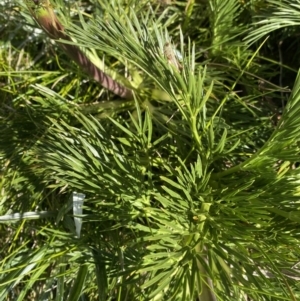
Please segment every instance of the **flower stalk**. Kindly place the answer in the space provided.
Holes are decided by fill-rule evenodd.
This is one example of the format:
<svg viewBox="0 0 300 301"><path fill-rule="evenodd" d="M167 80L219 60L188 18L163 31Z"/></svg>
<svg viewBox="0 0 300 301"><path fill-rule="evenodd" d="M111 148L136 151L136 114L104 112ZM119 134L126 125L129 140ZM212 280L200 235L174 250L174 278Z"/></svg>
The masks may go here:
<svg viewBox="0 0 300 301"><path fill-rule="evenodd" d="M117 82L91 62L87 56L82 52L78 46L69 44L62 43L61 40L72 41L70 37L65 33L63 25L60 22L54 12L51 4L49 0L27 0L26 3L30 13L37 23L46 34L52 39L58 42L61 48L65 51L67 55L77 63L89 76L99 83L105 88L117 95L123 98L130 99L133 97L132 90L128 88Z"/></svg>

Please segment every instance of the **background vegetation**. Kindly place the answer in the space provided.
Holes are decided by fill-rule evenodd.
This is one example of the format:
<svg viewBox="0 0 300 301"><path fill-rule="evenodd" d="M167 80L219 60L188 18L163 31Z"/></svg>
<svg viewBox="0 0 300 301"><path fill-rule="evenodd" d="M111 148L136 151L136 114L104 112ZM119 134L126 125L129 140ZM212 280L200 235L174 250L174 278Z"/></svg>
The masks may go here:
<svg viewBox="0 0 300 301"><path fill-rule="evenodd" d="M299 275L299 182L300 108L299 47L300 1L269 0L125 1L92 0L88 1L53 1L52 5L65 28L66 38L55 42L35 23L24 2L1 0L0 5L0 155L1 168L0 189L0 300L198 300L202 301L219 300L300 300ZM133 96L125 99L104 88L88 76L81 67L71 60L64 45L76 45L90 58L94 65L108 73L117 82L132 90Z"/></svg>

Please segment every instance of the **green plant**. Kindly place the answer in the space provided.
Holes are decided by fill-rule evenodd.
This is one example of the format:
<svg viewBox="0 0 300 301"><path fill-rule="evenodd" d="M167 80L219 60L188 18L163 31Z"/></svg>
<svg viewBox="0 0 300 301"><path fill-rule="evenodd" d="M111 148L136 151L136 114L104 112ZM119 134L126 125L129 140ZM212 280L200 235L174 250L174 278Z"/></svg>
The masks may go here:
<svg viewBox="0 0 300 301"><path fill-rule="evenodd" d="M243 34L247 25L238 23L238 12L244 9L238 1L211 1L206 7L202 2L190 2L186 12L179 3L163 9L159 6L148 7L144 2L132 2L130 7L124 2L100 2L94 17L76 11L80 24L64 22L65 34L72 37L61 42L106 54L111 68L126 63L135 91L135 98L130 101L116 99L92 104L94 93L83 102L84 85L80 85L75 98L59 89L36 83L20 95L11 93L5 108L11 110L10 114L1 116L1 161L3 165L1 184L3 221L2 232L8 231L9 244L2 244L0 300L10 299L23 300L33 291L39 299L74 300L194 300L297 300L299 296L298 278L299 204L298 197L299 169L295 166L298 160L300 80L298 75L288 103L280 115L266 106L266 98L276 99L283 90L267 80L270 71L260 64L259 48L252 51L236 34ZM82 216L76 216L69 210L74 204L74 191L85 194ZM207 10L196 27L197 16L204 6ZM223 36L228 22L233 28L228 36ZM81 218L82 230L78 231L74 218ZM227 18L227 23L217 22L219 13ZM176 47L183 56L182 62L176 52ZM265 80L263 88L258 85L258 80ZM177 29L183 21L185 30ZM0 74L9 78L7 71ZM38 292L42 284L46 289ZM17 212L25 215L10 215ZM20 85L16 77L15 86Z"/></svg>

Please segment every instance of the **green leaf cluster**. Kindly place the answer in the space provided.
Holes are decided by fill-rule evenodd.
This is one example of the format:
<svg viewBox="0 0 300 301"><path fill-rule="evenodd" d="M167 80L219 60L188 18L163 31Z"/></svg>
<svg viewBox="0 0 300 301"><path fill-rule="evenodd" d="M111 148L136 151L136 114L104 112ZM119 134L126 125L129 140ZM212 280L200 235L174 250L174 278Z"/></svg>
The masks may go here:
<svg viewBox="0 0 300 301"><path fill-rule="evenodd" d="M56 9L72 41L60 41L78 46L92 54L96 63L102 55L110 71L127 80L134 88L133 100L122 100L91 83L86 83L74 65L69 69L58 69L53 58L42 60L27 71L22 52L12 46L13 39L3 42L0 55L13 50L24 70L2 58L0 93L4 100L1 104L0 127L1 196L0 207L1 254L0 261L0 300L25 300L31 296L40 300L245 300L295 300L299 299L299 183L300 177L298 165L299 143L300 75L295 80L287 105L281 106L283 95L289 90L276 85L269 68L277 68L280 64L263 54L265 50L263 43L250 47L247 41L257 41L261 34L246 35L256 10L267 8L275 1L223 1L212 0L169 3L136 1L91 1L95 8L91 13L70 1L70 15L75 21L71 22L61 14L68 10L57 1ZM84 193L83 214L75 217L83 221L80 237L75 235L74 215L71 210L73 192ZM59 52L58 60L65 66L70 62ZM29 66L38 59L31 57ZM23 30L18 36L27 36Z"/></svg>

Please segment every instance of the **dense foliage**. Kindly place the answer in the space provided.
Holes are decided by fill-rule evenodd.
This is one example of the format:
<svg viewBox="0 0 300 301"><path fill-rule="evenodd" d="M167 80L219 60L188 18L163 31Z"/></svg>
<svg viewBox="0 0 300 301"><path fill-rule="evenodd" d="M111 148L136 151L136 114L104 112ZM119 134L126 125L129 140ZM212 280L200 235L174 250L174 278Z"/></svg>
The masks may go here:
<svg viewBox="0 0 300 301"><path fill-rule="evenodd" d="M53 1L51 5L64 29L55 35L45 27L39 28L38 10L46 8L47 0L38 6L32 1L0 1L0 160L1 164L0 201L0 300L156 300L237 300L300 300L299 275L300 204L299 197L300 94L299 53L300 1L251 0L127 1L123 0ZM99 84L71 51L78 48L93 64L110 76L115 82L132 91L132 97L123 98Z"/></svg>

